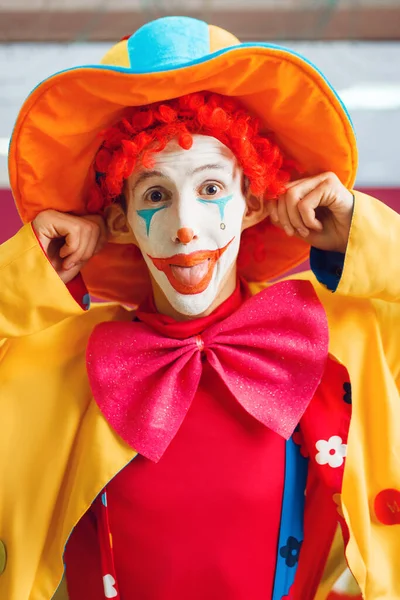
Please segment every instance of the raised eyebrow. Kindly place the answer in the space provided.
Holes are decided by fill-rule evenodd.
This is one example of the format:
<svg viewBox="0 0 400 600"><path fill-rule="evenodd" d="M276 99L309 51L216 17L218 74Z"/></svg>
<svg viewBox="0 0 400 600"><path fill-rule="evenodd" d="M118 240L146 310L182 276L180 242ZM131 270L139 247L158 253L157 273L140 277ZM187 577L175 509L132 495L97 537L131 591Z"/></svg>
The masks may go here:
<svg viewBox="0 0 400 600"><path fill-rule="evenodd" d="M153 177L166 178L167 178L165 174L160 171L154 170L150 171L143 171L139 176L135 182L132 187L132 191L134 191L138 185L144 181Z"/></svg>
<svg viewBox="0 0 400 600"><path fill-rule="evenodd" d="M203 165L192 170L190 174L193 174L207 170L217 170L215 169L222 170L227 170L226 166L218 163L213 163L215 164L211 164Z"/></svg>

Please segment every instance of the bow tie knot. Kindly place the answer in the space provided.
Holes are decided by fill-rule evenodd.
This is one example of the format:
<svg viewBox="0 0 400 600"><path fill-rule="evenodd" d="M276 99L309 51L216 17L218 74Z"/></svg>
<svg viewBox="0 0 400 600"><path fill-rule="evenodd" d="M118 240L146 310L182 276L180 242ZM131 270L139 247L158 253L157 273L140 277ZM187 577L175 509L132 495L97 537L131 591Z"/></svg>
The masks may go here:
<svg viewBox="0 0 400 600"><path fill-rule="evenodd" d="M202 337L200 335L196 335L195 337L195 341L198 349L201 353L204 351L205 347L204 341Z"/></svg>

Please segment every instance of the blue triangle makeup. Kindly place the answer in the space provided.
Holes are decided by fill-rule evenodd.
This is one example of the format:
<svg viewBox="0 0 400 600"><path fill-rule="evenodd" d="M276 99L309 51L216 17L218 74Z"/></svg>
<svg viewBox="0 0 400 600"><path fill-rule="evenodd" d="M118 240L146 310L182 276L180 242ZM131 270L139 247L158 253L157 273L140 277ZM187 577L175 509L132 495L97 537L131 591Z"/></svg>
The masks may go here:
<svg viewBox="0 0 400 600"><path fill-rule="evenodd" d="M156 208L152 209L145 209L136 211L139 217L140 217L145 221L146 227L146 231L148 237L149 235L150 228L152 217L153 219L154 214L166 208L166 206Z"/></svg>
<svg viewBox="0 0 400 600"><path fill-rule="evenodd" d="M197 198L197 200L201 203L206 205L213 204L217 205L219 210L221 220L225 219L224 218L225 209L228 202L233 198L233 194L230 195L222 198L217 199L207 200L201 198Z"/></svg>

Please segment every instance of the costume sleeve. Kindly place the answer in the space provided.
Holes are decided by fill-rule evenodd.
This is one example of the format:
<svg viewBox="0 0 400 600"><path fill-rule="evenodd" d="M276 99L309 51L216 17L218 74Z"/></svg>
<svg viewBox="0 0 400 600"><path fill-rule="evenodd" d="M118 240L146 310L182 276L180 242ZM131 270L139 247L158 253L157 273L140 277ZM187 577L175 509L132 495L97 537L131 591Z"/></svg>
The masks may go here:
<svg viewBox="0 0 400 600"><path fill-rule="evenodd" d="M400 338L398 333L400 329L400 215L379 201L363 193L355 192L355 204L349 240L346 251L344 265L336 293L344 296L364 298L370 299L376 312L380 329L383 348L389 368L400 391Z"/></svg>
<svg viewBox="0 0 400 600"><path fill-rule="evenodd" d="M30 224L23 227L15 236L3 244L0 248L0 340L28 335L47 328L67 318L81 314L83 310L70 293L51 265L38 242Z"/></svg>
<svg viewBox="0 0 400 600"><path fill-rule="evenodd" d="M337 289L338 294L361 298L381 299L390 302L400 302L400 215L379 201L363 193L355 192L355 204L349 239L346 252L343 270Z"/></svg>

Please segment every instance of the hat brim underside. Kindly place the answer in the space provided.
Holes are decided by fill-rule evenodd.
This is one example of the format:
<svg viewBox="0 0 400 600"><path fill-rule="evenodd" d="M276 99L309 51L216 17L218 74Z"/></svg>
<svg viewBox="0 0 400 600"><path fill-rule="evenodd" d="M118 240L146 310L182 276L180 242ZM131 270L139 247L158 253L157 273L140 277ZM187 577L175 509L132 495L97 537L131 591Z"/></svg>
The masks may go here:
<svg viewBox="0 0 400 600"><path fill-rule="evenodd" d="M41 211L50 208L84 215L88 187L92 176L91 164L101 141L101 131L117 121L128 106L140 106L194 92L205 90L236 97L254 114L260 117L266 131L272 131L276 141L287 155L293 158L307 175L333 170L347 188L353 186L357 165L357 147L351 122L339 98L320 72L301 57L287 50L267 45L245 44L215 53L198 61L161 72L137 73L130 69L106 66L81 67L56 74L39 85L26 100L17 119L10 146L9 160L10 182L18 210L24 222L30 221ZM122 268L127 259L127 248L110 244L87 266L85 278L91 292L98 296L133 304L139 302L148 288L147 274L141 259L133 251L130 267ZM289 238L271 224L265 240L265 259L248 263L243 274L248 280L268 280L279 276L307 258L308 248L303 241ZM128 292L123 270L131 279L134 264L142 289ZM117 288L114 269L120 269Z"/></svg>

